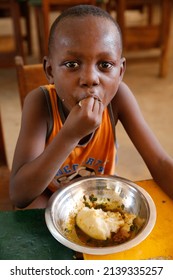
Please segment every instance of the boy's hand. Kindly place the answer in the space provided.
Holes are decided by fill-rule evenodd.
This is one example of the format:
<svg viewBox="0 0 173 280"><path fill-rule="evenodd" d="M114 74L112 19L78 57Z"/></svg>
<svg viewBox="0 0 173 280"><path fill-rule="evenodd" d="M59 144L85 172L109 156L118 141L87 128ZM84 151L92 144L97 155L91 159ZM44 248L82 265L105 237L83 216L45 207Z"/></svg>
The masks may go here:
<svg viewBox="0 0 173 280"><path fill-rule="evenodd" d="M81 139L85 136L93 132L100 124L102 120L102 115L104 108L104 107L100 99L98 98L90 96L84 99L83 99L73 107L66 120L64 124L64 129L68 130L68 133L70 137L76 137L80 140Z"/></svg>

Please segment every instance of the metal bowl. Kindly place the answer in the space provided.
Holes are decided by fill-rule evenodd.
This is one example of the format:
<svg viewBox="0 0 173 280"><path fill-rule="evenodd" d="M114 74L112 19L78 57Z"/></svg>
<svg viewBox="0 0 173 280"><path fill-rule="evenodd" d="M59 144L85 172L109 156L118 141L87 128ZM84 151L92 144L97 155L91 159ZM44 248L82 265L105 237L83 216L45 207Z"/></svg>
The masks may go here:
<svg viewBox="0 0 173 280"><path fill-rule="evenodd" d="M102 255L120 252L127 250L135 246L144 240L150 233L155 225L156 217L156 210L154 202L148 193L142 188L130 181L126 179L114 176L92 176L88 177L85 177L75 180L64 188L54 193L48 203L45 213L45 218L48 229L54 238L67 247L75 251L95 255ZM84 195L89 195L93 194L99 198L108 197L112 199L113 197L121 199L126 211L134 214L144 220L142 227L136 236L132 239L118 245L103 247L90 247L81 242L74 230L74 235L73 239L69 238L65 233L64 228L64 224L72 213L76 214L79 208Z"/></svg>

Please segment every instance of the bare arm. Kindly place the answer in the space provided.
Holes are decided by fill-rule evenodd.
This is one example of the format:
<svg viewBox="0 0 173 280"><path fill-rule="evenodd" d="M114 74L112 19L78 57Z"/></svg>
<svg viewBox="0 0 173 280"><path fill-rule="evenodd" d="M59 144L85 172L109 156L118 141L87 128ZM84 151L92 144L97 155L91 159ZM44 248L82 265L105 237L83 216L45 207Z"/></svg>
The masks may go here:
<svg viewBox="0 0 173 280"><path fill-rule="evenodd" d="M133 95L127 86L123 83L122 83L113 101L113 109L116 115L121 122L134 145L142 157L146 164L153 178L163 189L173 200L173 159L168 155L159 142L147 124L142 115L138 105Z"/></svg>
<svg viewBox="0 0 173 280"><path fill-rule="evenodd" d="M28 205L45 190L48 185L53 179L61 165L67 157L76 146L81 138L85 136L95 129L100 123L103 110L100 103L92 98L82 101L86 104L81 108L77 105L72 109L63 127L49 145L45 148L47 130L48 120L49 119L47 107L43 93L37 90L28 95L25 101L23 111L21 128L15 152L10 183L10 195L15 205L21 208Z"/></svg>

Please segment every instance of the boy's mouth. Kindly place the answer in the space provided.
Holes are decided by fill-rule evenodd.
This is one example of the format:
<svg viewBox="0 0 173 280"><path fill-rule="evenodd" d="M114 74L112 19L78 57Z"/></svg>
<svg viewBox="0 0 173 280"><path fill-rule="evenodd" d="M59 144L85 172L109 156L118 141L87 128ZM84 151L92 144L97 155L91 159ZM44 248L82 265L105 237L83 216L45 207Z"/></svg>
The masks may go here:
<svg viewBox="0 0 173 280"><path fill-rule="evenodd" d="M76 103L81 107L82 107L82 103L81 105L82 100L92 97L93 98L96 100L99 100L97 101L102 102L102 99L98 96L94 94L90 94L92 93L85 95L86 96L82 98Z"/></svg>
<svg viewBox="0 0 173 280"><path fill-rule="evenodd" d="M96 100L100 101L98 102L102 102L102 101L98 96L94 95L88 95L87 97L83 98L76 103L80 106L78 107L82 107L82 100L92 97L93 98Z"/></svg>

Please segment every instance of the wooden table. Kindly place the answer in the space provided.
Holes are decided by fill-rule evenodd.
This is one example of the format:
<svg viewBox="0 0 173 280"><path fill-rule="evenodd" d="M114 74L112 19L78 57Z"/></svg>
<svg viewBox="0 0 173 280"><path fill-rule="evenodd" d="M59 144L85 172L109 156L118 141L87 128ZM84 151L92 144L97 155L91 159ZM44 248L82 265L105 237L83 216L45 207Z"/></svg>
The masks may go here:
<svg viewBox="0 0 173 280"><path fill-rule="evenodd" d="M32 55L31 31L30 12L28 4L30 0L0 0L0 20L6 18L10 23L10 30L11 34L8 32L9 28L1 30L0 35L0 67L4 68L5 67L14 67L15 65L14 56L19 55L23 57L24 61L26 61L26 54ZM21 24L21 17L24 20ZM25 48L25 44L27 48L27 54ZM23 28L23 23L24 25L24 31Z"/></svg>
<svg viewBox="0 0 173 280"><path fill-rule="evenodd" d="M159 54L156 58L158 59L159 65L159 77L166 77L168 70L169 43L170 39L171 14L171 0L116 0L117 4L117 22L119 23L122 33L123 40L124 46L124 50L129 51L127 52L133 51L150 50L155 49L159 50ZM133 11L133 7L137 6L142 7L148 8L147 10L148 22L142 25L138 24L133 26L128 26L126 20L125 13L129 6ZM154 7L159 9L155 9L158 14L159 20L157 24L154 20ZM146 56L144 59L146 60Z"/></svg>

